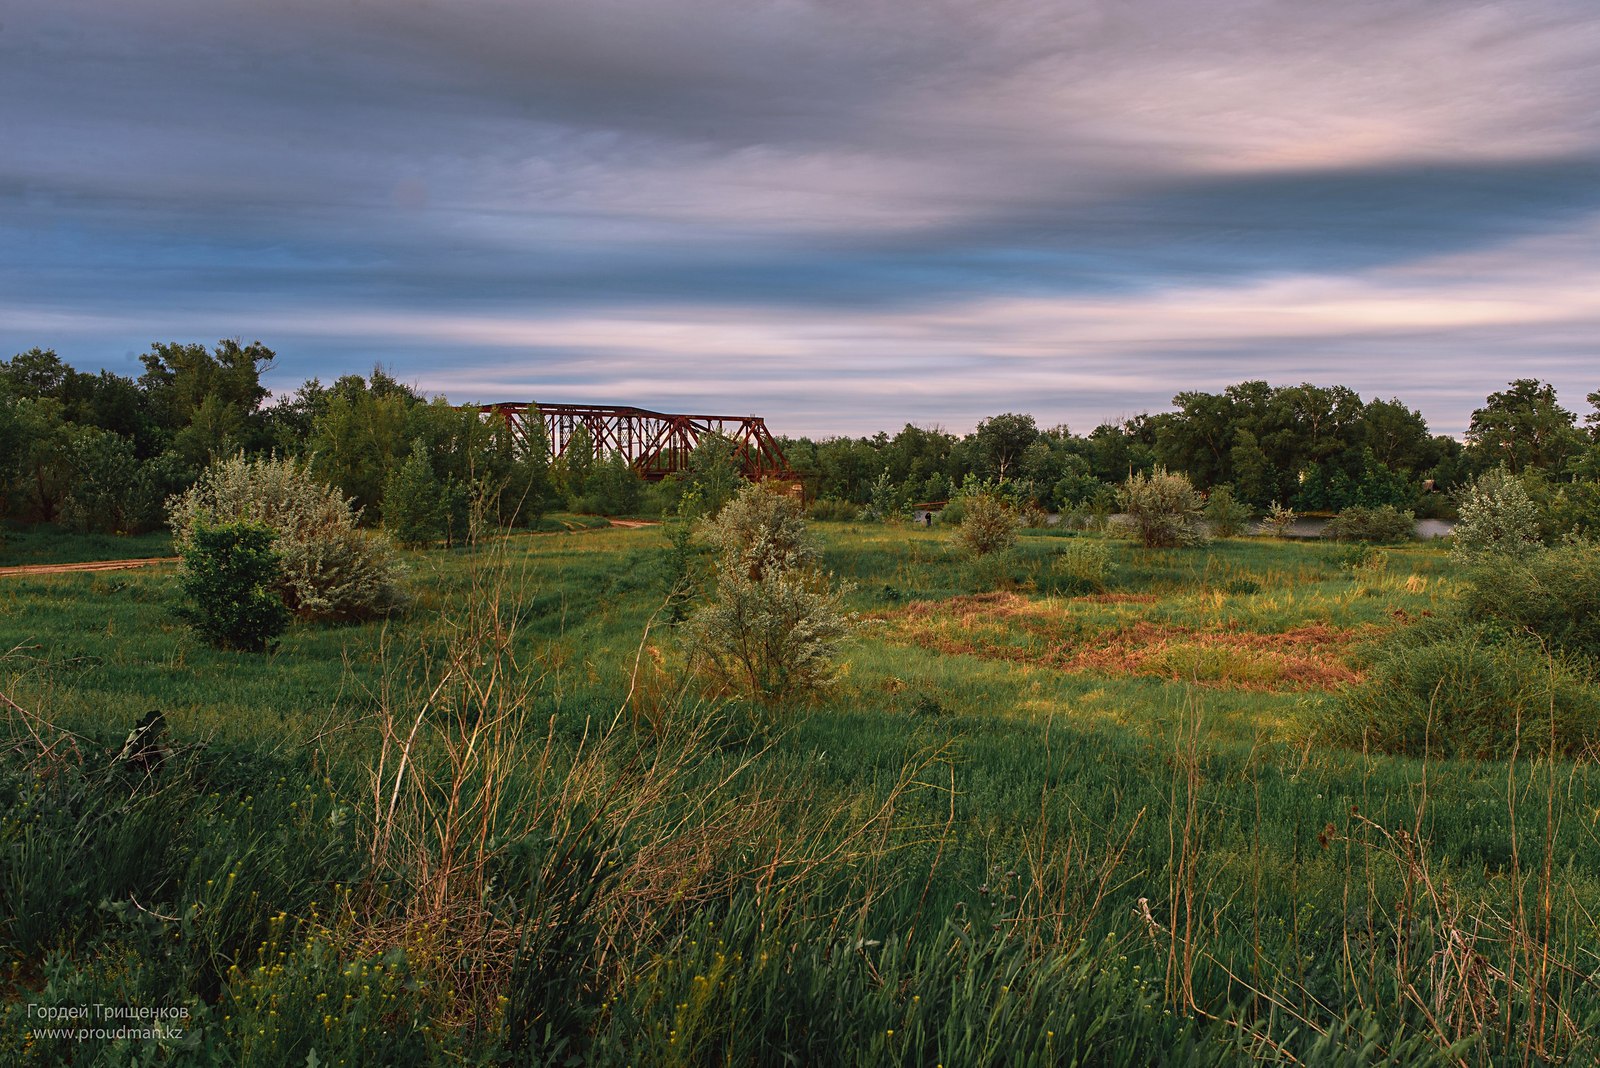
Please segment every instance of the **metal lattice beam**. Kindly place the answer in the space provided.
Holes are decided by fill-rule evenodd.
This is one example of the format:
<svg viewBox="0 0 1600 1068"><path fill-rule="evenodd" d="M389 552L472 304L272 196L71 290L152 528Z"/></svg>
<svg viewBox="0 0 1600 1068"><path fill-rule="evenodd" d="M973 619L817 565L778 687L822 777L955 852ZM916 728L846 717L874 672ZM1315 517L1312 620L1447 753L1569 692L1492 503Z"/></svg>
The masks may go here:
<svg viewBox="0 0 1600 1068"><path fill-rule="evenodd" d="M798 479L761 417L673 414L625 406L615 406L503 402L483 406L481 410L503 419L516 439L526 444L533 419L539 419L552 458L562 455L579 427L585 430L597 455L619 453L642 478L654 481L686 468L690 454L706 434L717 435L729 440L743 476L752 481Z"/></svg>

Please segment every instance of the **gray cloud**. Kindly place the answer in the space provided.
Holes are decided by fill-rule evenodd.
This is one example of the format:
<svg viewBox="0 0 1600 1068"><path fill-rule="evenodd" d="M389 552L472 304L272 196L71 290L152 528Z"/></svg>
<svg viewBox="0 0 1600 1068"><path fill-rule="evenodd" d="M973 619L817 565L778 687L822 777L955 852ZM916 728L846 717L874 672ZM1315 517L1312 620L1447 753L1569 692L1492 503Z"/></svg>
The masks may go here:
<svg viewBox="0 0 1600 1068"><path fill-rule="evenodd" d="M1475 398L1498 385L1507 352L1565 375L1574 342L1537 309L1550 282L1600 274L1591 228L1600 210L1600 15L1589 2L1114 3L654 0L139 3L23 0L0 15L0 303L0 346L54 345L75 362L113 364L153 339L255 332L286 353L279 372L336 374L384 359L435 388L562 390L601 400L667 384L685 399L750 397L811 427L889 425L917 416L970 424L985 411L1070 396L1074 421L1162 403L1177 389L1238 379L1362 376L1417 403L1432 389L1442 426L1464 423L1465 410L1436 383L1476 375ZM1369 305L1387 284L1406 291L1406 308L1330 312L1274 279L1347 281ZM1531 308L1477 324L1467 290L1494 279L1496 308ZM1060 313L1012 321L1012 301L1054 302ZM1015 351L1058 354L1048 381ZM1316 319L1317 328L1270 337L1280 318ZM1442 299L1462 320L1423 315L1415 308ZM732 337L695 362L693 337ZM1149 328L1143 340L1112 330L1120 315ZM443 371L474 366L475 383ZM1104 351L1080 352L1084 330ZM747 359L722 350L743 337Z"/></svg>

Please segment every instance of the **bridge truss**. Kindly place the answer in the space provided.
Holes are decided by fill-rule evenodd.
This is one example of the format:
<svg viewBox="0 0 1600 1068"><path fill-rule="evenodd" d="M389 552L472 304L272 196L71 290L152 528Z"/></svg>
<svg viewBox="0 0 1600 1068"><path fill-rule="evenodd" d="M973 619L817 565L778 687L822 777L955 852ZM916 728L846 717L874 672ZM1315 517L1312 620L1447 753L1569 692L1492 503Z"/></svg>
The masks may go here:
<svg viewBox="0 0 1600 1068"><path fill-rule="evenodd" d="M527 445L534 421L539 419L551 458L562 455L580 426L587 432L596 455L619 453L643 479L657 481L685 468L690 454L706 435L719 435L731 443L735 460L745 478L754 481L778 480L799 481L761 417L669 414L634 407L516 402L504 402L483 406L483 411L503 419L517 441Z"/></svg>

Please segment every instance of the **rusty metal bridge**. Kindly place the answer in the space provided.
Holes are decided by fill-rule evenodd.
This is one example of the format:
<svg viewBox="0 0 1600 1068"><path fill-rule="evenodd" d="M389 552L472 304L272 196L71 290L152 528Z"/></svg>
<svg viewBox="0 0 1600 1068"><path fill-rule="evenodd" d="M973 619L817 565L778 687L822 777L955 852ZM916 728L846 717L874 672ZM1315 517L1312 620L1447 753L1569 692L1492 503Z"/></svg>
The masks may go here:
<svg viewBox="0 0 1600 1068"><path fill-rule="evenodd" d="M502 419L519 442L527 445L534 420L539 419L551 459L562 455L580 426L587 434L596 455L619 453L643 479L656 481L687 467L690 454L708 434L728 439L743 476L752 481L783 480L794 482L799 480L761 417L747 416L669 414L635 407L517 402L503 402L481 406L481 410Z"/></svg>

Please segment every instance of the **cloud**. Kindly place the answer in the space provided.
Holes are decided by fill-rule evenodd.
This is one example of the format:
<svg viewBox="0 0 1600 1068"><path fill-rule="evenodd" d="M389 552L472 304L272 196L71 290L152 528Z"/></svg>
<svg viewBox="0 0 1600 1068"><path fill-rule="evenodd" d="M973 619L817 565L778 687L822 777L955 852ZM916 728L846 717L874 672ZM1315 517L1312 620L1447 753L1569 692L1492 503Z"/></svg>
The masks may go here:
<svg viewBox="0 0 1600 1068"><path fill-rule="evenodd" d="M991 411L1040 403L1084 420L1161 405L1177 389L1255 378L1341 380L1432 404L1442 427L1460 427L1475 398L1504 381L1507 356L1577 383L1572 360L1593 320L1578 289L1600 272L1594 225L1600 203L1600 15L1587 0L1130 3L946 0L630 0L313 2L24 0L0 15L0 244L0 346L55 345L77 363L114 365L155 338L255 335L285 352L280 375L361 370L381 358L437 388L565 391L567 399L705 398L787 414L803 429L866 429L926 417L967 425Z"/></svg>

